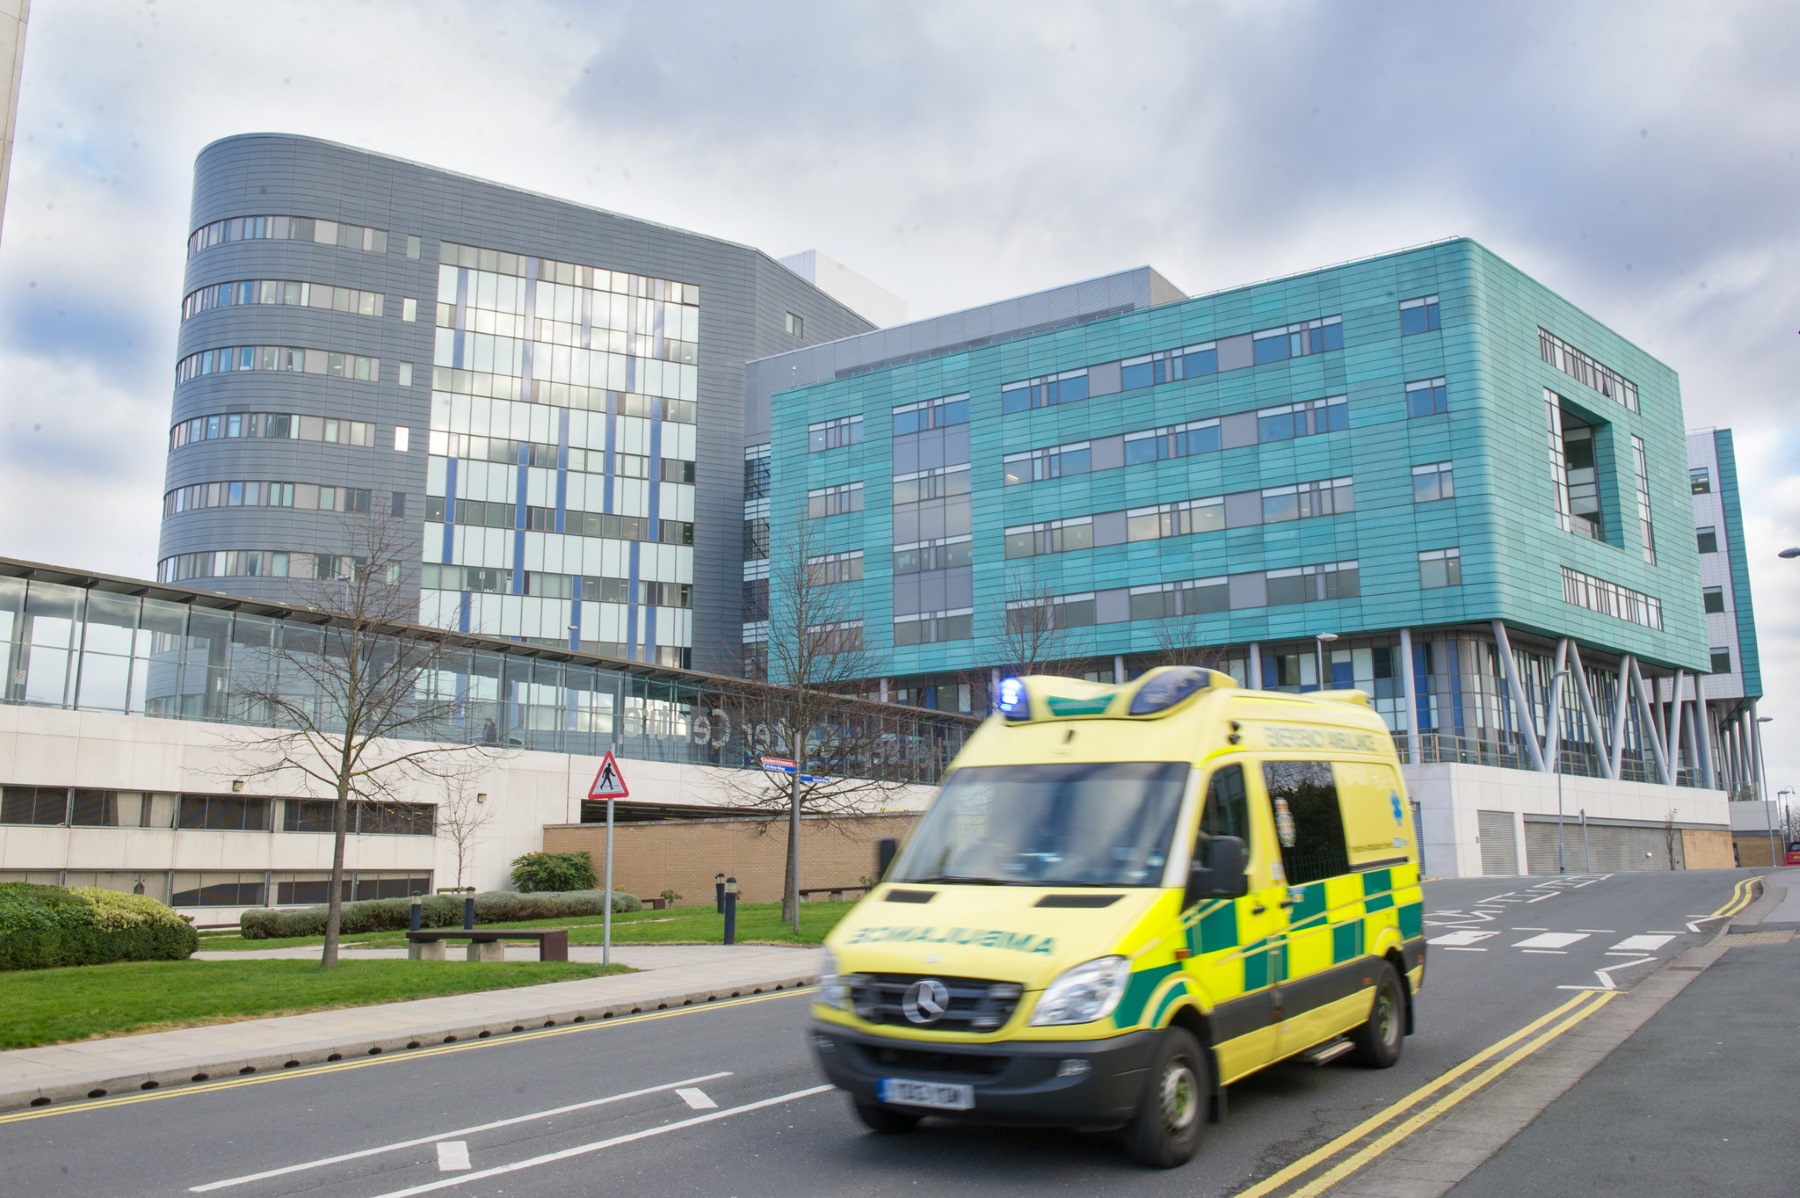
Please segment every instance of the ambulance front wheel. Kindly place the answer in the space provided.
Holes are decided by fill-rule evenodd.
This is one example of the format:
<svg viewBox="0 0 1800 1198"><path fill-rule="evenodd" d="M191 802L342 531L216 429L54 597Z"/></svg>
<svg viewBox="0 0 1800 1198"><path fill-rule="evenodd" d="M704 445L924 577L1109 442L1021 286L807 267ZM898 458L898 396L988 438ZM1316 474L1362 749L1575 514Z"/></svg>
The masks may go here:
<svg viewBox="0 0 1800 1198"><path fill-rule="evenodd" d="M1352 1032L1350 1037L1354 1046L1351 1058L1355 1063L1372 1068L1388 1068L1400 1059L1403 1040L1405 1019L1405 1001L1399 977L1391 964L1383 960L1377 968L1374 999L1368 1021Z"/></svg>
<svg viewBox="0 0 1800 1198"><path fill-rule="evenodd" d="M1172 1027L1163 1032L1146 1078L1138 1110L1125 1132L1125 1153L1137 1163L1158 1168L1172 1168L1185 1164L1197 1151L1211 1087L1208 1060L1197 1039L1184 1028Z"/></svg>
<svg viewBox="0 0 1800 1198"><path fill-rule="evenodd" d="M887 1135L898 1135L913 1131L919 1124L921 1117L900 1112L879 1104L853 1098L852 1103L857 1116L866 1127L877 1133Z"/></svg>

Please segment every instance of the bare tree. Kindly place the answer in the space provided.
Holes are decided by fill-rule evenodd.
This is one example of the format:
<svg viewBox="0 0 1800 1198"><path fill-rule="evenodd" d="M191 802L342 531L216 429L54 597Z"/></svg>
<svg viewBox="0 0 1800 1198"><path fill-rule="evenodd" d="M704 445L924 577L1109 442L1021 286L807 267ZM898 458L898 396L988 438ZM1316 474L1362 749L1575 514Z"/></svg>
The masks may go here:
<svg viewBox="0 0 1800 1198"><path fill-rule="evenodd" d="M1223 648L1205 643L1203 635L1203 625L1209 613L1188 610L1187 605L1192 602L1192 596L1180 590L1166 595L1166 605L1172 613L1151 624L1155 644L1155 665L1190 665L1225 672L1230 656Z"/></svg>
<svg viewBox="0 0 1800 1198"><path fill-rule="evenodd" d="M1678 812L1677 807L1669 807L1663 826L1663 832L1669 869L1673 870L1677 868L1676 855L1676 846L1678 834L1676 823Z"/></svg>
<svg viewBox="0 0 1800 1198"><path fill-rule="evenodd" d="M864 697L880 667L878 659L866 649L855 586L860 558L826 551L817 526L800 510L774 541L769 566L765 683L744 682L732 702L750 754L764 759L773 768L738 771L730 782L749 809L786 817L788 840L782 897L782 918L799 931L799 866L801 815L835 817L867 814L905 783L904 771L892 768L910 751L879 706Z"/></svg>
<svg viewBox="0 0 1800 1198"><path fill-rule="evenodd" d="M416 593L401 585L417 561L401 521L385 514L347 518L349 554L315 557L315 580L301 592L318 621L307 629L305 610L290 617L278 643L267 646L265 671L246 670L235 683L234 701L253 719L272 728L238 734L239 762L250 777L300 776L332 797L333 853L321 967L334 968L338 959L346 843L354 800L371 804L393 803L401 785L426 781L442 786L460 785L495 750L486 743L467 743L465 704L440 675L451 667L449 634L419 627Z"/></svg>
<svg viewBox="0 0 1800 1198"><path fill-rule="evenodd" d="M1085 674L1091 670L1091 646L1085 631L1092 619L1077 624L1078 614L1063 602L1051 587L1017 571L1009 577L1004 597L1003 623L994 646L994 667L1004 674L1028 675L1054 673Z"/></svg>
<svg viewBox="0 0 1800 1198"><path fill-rule="evenodd" d="M436 811L436 826L438 836L450 842L454 849L457 863L456 887L463 888L466 871L472 863L478 834L492 819L495 809L486 802L487 794L476 792L471 780L465 777L457 777L450 780Z"/></svg>

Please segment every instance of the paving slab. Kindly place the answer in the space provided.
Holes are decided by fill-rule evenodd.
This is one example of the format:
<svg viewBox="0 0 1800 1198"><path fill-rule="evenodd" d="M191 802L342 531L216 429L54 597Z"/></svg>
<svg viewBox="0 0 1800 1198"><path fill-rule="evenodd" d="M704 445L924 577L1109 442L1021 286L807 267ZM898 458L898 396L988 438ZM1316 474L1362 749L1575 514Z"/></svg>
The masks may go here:
<svg viewBox="0 0 1800 1198"><path fill-rule="evenodd" d="M821 949L758 945L614 945L612 959L640 972L360 1007L348 1008L0 1052L0 1111L179 1084L215 1077L294 1068L310 1064L708 1002L809 985L817 980ZM405 949L346 951L345 958L374 954L405 956ZM598 961L599 947L571 949L572 959ZM269 950L268 958L295 953L316 956L318 949ZM536 959L536 948L525 948L507 959ZM251 954L231 951L204 956L238 958Z"/></svg>

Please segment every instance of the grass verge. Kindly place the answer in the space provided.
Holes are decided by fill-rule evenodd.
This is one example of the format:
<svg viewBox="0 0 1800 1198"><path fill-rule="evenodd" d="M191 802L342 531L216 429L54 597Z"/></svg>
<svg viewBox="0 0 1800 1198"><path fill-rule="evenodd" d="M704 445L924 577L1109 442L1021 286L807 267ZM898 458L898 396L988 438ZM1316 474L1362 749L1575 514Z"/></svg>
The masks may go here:
<svg viewBox="0 0 1800 1198"><path fill-rule="evenodd" d="M504 963L420 962L403 960L343 961L336 970L321 970L315 960L136 962L6 973L0 984L0 1050L118 1035L507 988L628 972L627 967L582 963L508 962Z"/></svg>
<svg viewBox="0 0 1800 1198"><path fill-rule="evenodd" d="M612 941L616 944L667 944L722 943L724 919L709 906L683 906L657 911L647 910L614 916ZM801 930L798 936L780 919L780 903L739 905L737 916L737 939L741 942L805 945L817 945L855 904L847 902L810 902L801 904ZM603 939L603 916L522 922L506 925L523 929L553 927L569 929L571 945L599 945ZM249 940L234 936L204 936L199 947L206 951L236 951L319 945L319 937ZM405 932L359 934L344 941L345 947L392 947L405 945Z"/></svg>

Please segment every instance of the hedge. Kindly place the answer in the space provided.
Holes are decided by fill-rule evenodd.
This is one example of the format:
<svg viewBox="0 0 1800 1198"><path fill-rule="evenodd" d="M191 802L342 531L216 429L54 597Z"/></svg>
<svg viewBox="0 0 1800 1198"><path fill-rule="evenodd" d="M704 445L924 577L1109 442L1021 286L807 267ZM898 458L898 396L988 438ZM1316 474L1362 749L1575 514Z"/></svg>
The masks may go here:
<svg viewBox="0 0 1800 1198"><path fill-rule="evenodd" d="M564 892L595 889L598 881L592 859L584 849L565 853L533 852L522 855L512 861L511 880L520 892Z"/></svg>
<svg viewBox="0 0 1800 1198"><path fill-rule="evenodd" d="M0 970L60 967L125 961L185 959L198 948L198 936L191 924L160 902L143 896L92 888L67 888L17 883L0 884Z"/></svg>
<svg viewBox="0 0 1800 1198"><path fill-rule="evenodd" d="M598 915L605 913L605 892L589 891L522 893L506 891L476 893L476 924L487 924ZM293 909L252 909L240 915L240 933L246 939L316 936L324 935L328 908L321 906ZM411 899L394 898L345 903L342 908L340 930L344 935L408 929L410 925ZM421 924L426 928L462 927L464 903L463 895L434 895L421 898ZM613 911L619 913L642 910L640 899L622 892L613 892Z"/></svg>

